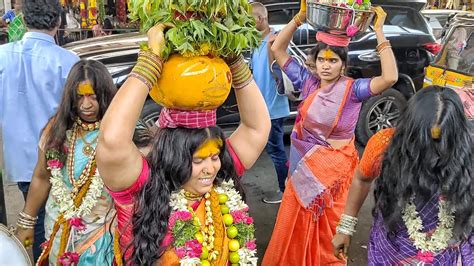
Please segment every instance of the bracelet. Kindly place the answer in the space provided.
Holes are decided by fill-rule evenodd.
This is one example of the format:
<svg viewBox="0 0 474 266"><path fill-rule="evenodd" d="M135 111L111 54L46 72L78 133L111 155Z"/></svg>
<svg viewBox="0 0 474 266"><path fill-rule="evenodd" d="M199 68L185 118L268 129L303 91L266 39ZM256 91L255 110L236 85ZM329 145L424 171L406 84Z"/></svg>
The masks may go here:
<svg viewBox="0 0 474 266"><path fill-rule="evenodd" d="M21 228L28 229L33 229L37 222L38 218L38 216L34 217L31 216L22 211L22 212L19 213L19 217L17 221L17 226Z"/></svg>
<svg viewBox="0 0 474 266"><path fill-rule="evenodd" d="M384 50L389 49L393 46L384 46L384 47L380 49L380 50L376 53L381 54Z"/></svg>
<svg viewBox="0 0 474 266"><path fill-rule="evenodd" d="M163 61L159 56L148 50L140 50L136 65L132 70L129 76L136 78L145 84L150 91L158 80L161 74L163 65Z"/></svg>
<svg viewBox="0 0 474 266"><path fill-rule="evenodd" d="M380 53L380 51L381 51L385 48L389 46L391 47L391 45L389 40L387 40L382 42L376 46L376 50Z"/></svg>
<svg viewBox="0 0 474 266"><path fill-rule="evenodd" d="M248 66L245 62L242 55L233 60L229 65L229 66L232 76L232 85L234 89L240 89L248 85L253 79L252 73L251 72Z"/></svg>
<svg viewBox="0 0 474 266"><path fill-rule="evenodd" d="M302 22L299 16L299 13L297 14L293 17L293 20L297 28L301 26L302 24Z"/></svg>
<svg viewBox="0 0 474 266"><path fill-rule="evenodd" d="M356 217L353 217L348 215L342 214L341 219L339 222L338 226L336 228L336 232L339 233L351 236L356 232L355 228L357 224L358 220Z"/></svg>

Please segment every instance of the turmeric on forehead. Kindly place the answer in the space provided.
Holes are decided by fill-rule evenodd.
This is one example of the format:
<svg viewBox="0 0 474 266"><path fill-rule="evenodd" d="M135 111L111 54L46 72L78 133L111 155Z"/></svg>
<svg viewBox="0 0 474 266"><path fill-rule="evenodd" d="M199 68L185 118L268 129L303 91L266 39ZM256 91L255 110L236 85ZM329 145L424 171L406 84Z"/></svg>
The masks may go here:
<svg viewBox="0 0 474 266"><path fill-rule="evenodd" d="M326 59L338 58L337 54L335 54L332 50L328 49L326 49L322 51L323 53L323 58Z"/></svg>
<svg viewBox="0 0 474 266"><path fill-rule="evenodd" d="M220 139L209 139L204 142L204 143L200 145L194 154L195 157L202 158L206 158L208 157L219 153L221 148L223 145L223 141Z"/></svg>
<svg viewBox="0 0 474 266"><path fill-rule="evenodd" d="M88 81L85 81L80 83L77 88L77 93L80 95L91 95L95 94L92 84Z"/></svg>

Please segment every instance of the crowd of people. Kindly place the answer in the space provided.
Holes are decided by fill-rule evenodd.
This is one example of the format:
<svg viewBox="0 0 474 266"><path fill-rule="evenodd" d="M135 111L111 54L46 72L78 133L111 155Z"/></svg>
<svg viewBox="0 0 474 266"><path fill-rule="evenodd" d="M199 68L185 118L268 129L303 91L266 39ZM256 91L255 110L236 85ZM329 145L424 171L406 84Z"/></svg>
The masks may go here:
<svg viewBox="0 0 474 266"><path fill-rule="evenodd" d="M306 19L306 0L301 1L301 10L277 35L269 25L267 9L260 3L252 3L252 14L262 37L261 45L252 52L251 70L240 54L225 57L239 109L240 125L228 138L216 124L215 112L163 109L155 127L148 128L140 123L139 117L150 90L155 87L162 73L166 43L164 32L173 25L157 24L148 31L148 47L140 50L136 64L126 81L118 91L105 66L98 61L81 59L57 45L53 39L61 23L61 6L57 0L25 0L22 9L23 20L28 30L20 40L0 46L0 124L7 177L18 185L25 198L25 204L17 219L16 236L26 248L33 247L34 261L39 265L257 265L254 226L241 182L243 174L253 166L264 149L271 156L279 189L268 193L262 200L266 203L280 203L275 226L261 265L348 265L347 251L358 221L357 215L375 180L373 220L368 249L368 265L474 265L473 208L473 128L464 111L462 100L454 90L436 85L422 89L411 98L396 127L379 131L369 141L360 161L355 144L354 130L363 101L380 94L397 82L398 74L395 56L382 30L386 15L381 7L375 7L374 28L382 73L374 78L352 79L346 75L349 37L318 31L316 44L303 65L288 54L287 49L294 32ZM275 60L302 98L292 133L289 157L284 153L283 124L289 113L289 99L277 93L270 65Z"/></svg>

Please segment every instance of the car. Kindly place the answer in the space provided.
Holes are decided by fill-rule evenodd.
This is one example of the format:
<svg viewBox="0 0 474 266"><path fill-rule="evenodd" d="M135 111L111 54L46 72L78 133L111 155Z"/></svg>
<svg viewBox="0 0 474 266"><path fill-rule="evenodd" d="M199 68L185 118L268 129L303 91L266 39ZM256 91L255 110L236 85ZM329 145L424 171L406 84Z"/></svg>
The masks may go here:
<svg viewBox="0 0 474 266"><path fill-rule="evenodd" d="M426 69L426 73L424 81L424 86L435 85L445 86L456 90L461 89L469 89L474 90L473 80L474 78L474 12L465 12L467 13L457 14L452 20L449 27L446 31L446 35L442 40L443 47L441 51Z"/></svg>
<svg viewBox="0 0 474 266"><path fill-rule="evenodd" d="M430 62L432 54L436 52L437 45L426 21L419 12L424 5L386 5L384 0L381 4L388 14L384 28L385 35L391 42L396 57L399 70L399 80L394 86L382 94L371 98L363 104L356 130L356 137L361 144L365 144L371 136L381 129L393 126L409 97L422 87L424 75L424 69ZM99 60L107 66L118 87L122 85L136 61L140 42L146 41L146 37L138 33L115 35L81 41L69 44L63 47L75 53L82 58ZM380 59L375 49L377 43L374 30L370 28L365 32L360 34L353 38L349 46L349 57L348 76L355 78L364 78L378 76L381 72ZM268 9L270 25L277 31L283 28L299 10L300 2L273 2L264 4ZM239 123L239 116L235 96L232 91L227 100L217 111L217 124L223 128L226 134L232 132ZM305 50L314 46L316 42L315 36L317 31L307 24L303 24L293 36L293 41L289 48L291 55L301 58L305 58ZM142 119L148 124L152 124L159 114L160 107L148 98L142 112ZM299 102L290 102L291 115L285 124L285 132L291 132ZM380 0L371 0L374 4Z"/></svg>

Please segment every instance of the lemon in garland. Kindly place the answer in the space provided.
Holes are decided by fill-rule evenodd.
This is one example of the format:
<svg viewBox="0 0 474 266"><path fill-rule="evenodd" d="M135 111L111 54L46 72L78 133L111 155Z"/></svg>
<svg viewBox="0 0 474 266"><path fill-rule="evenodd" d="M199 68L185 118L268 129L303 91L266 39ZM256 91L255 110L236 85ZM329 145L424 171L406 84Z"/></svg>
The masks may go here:
<svg viewBox="0 0 474 266"><path fill-rule="evenodd" d="M238 234L238 229L234 226L230 226L227 230L227 236L231 239L235 238Z"/></svg>
<svg viewBox="0 0 474 266"><path fill-rule="evenodd" d="M222 217L223 221L226 226L228 226L232 225L233 221L233 217L229 214L224 214Z"/></svg>
<svg viewBox="0 0 474 266"><path fill-rule="evenodd" d="M206 247L202 247L202 253L200 257L202 260L206 260L208 258L209 254L208 248Z"/></svg>
<svg viewBox="0 0 474 266"><path fill-rule="evenodd" d="M225 204L228 200L228 196L225 194L220 194L218 195L219 203L221 204Z"/></svg>
<svg viewBox="0 0 474 266"><path fill-rule="evenodd" d="M196 241L197 239L199 243L203 243L204 242L204 238L201 232L199 232L195 234Z"/></svg>
<svg viewBox="0 0 474 266"><path fill-rule="evenodd" d="M220 207L222 215L223 214L228 214L230 211L229 207L225 205L221 205Z"/></svg>
<svg viewBox="0 0 474 266"><path fill-rule="evenodd" d="M233 264L237 264L239 262L240 258L239 254L236 252L231 252L229 255L229 261Z"/></svg>
<svg viewBox="0 0 474 266"><path fill-rule="evenodd" d="M239 241L234 239L232 239L231 241L230 239L228 246L229 246L229 250L233 252L238 251L240 247Z"/></svg>
<svg viewBox="0 0 474 266"><path fill-rule="evenodd" d="M210 262L207 260L202 260L201 262L201 266L211 266Z"/></svg>

